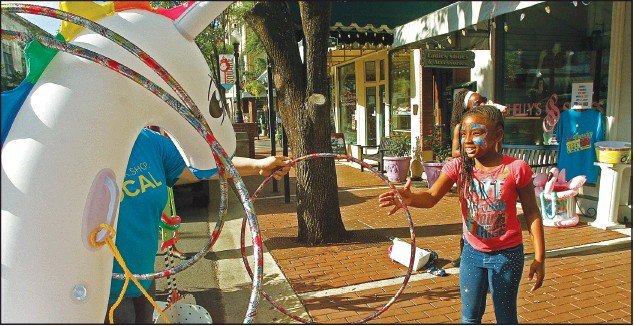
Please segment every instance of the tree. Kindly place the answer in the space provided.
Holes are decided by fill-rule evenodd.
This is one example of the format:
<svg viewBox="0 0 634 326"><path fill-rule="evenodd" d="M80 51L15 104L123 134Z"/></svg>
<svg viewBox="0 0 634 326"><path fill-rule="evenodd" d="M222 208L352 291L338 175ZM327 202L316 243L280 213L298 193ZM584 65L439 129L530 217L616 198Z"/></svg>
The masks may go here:
<svg viewBox="0 0 634 326"><path fill-rule="evenodd" d="M291 148L295 157L312 153L331 152L330 137L331 128L328 99L327 44L329 34L331 2L319 1L299 2L302 29L306 42L305 69L302 63L297 45L295 28L287 3L278 1L262 1L257 3L244 16L245 21L258 36L265 48L273 67L273 78L277 93L278 110L289 138ZM297 184L298 241L308 244L330 243L344 240L347 234L341 218L337 189L336 171L333 160L315 159L301 162L296 166Z"/></svg>

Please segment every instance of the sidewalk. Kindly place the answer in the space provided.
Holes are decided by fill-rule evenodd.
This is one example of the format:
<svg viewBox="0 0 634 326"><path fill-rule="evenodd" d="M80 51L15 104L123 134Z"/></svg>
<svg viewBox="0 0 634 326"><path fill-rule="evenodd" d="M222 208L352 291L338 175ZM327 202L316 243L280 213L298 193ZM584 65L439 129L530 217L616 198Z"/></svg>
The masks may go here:
<svg viewBox="0 0 634 326"><path fill-rule="evenodd" d="M270 183L254 204L266 250L263 290L269 293L286 308L316 323L339 324L353 322L373 313L386 304L401 286L407 267L388 261L387 252L391 237L410 238L405 216L401 213L388 217L386 209L378 209L377 196L387 188L380 179L345 163L336 163L340 206L345 227L353 236L348 242L333 245L306 246L296 242L297 229L294 170L290 175L291 204L284 204L282 181L277 193L272 192ZM597 323L632 324L632 256L631 227L620 232L595 229L584 221L569 229L545 228L547 256L546 278L542 287L534 293L528 291L534 282L528 281L528 267L532 259L533 250L529 235L524 226L525 252L526 256L518 303L519 323L544 324L593 324ZM459 270L451 266L450 261L458 257L461 227L458 202L455 194L450 193L431 209L410 209L415 228L417 247L435 250L439 256L436 266L445 268L450 276L436 277L423 272L413 274L405 290L391 308L369 323L460 324ZM240 225L243 209L234 199L230 206L231 220L226 223L220 238L226 240L217 244L209 256L217 265L217 289L208 290L210 296L220 296L223 314L214 319L214 323L242 323L249 296L250 282L241 263L239 245ZM276 311L262 296L255 323L290 323L294 321ZM490 295L483 323L496 323ZM262 177L244 177L247 187L253 192L262 181ZM270 152L270 147L256 146L256 153L265 156ZM247 252L252 252L249 235L246 242L249 246Z"/></svg>

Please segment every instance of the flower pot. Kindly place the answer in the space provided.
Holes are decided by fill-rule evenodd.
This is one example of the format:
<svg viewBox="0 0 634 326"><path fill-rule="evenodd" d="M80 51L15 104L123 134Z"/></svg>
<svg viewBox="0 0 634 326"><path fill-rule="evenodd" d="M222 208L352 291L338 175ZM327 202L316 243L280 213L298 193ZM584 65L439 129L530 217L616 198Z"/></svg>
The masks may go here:
<svg viewBox="0 0 634 326"><path fill-rule="evenodd" d="M444 165L444 163L440 162L424 162L423 164L426 177L427 177L427 188L431 188L438 178Z"/></svg>
<svg viewBox="0 0 634 326"><path fill-rule="evenodd" d="M384 157L384 167L388 180L394 182L403 182L406 180L409 170L410 161L410 157L391 157L387 156L389 157Z"/></svg>
<svg viewBox="0 0 634 326"><path fill-rule="evenodd" d="M415 158L413 158L410 162L410 173L412 180L417 181L423 180L422 179L422 174L424 169L421 161Z"/></svg>

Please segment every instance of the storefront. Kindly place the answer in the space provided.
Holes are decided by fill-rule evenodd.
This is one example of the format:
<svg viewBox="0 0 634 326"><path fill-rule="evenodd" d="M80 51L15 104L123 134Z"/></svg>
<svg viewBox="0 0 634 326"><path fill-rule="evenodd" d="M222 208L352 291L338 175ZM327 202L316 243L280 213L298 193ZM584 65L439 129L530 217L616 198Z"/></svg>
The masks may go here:
<svg viewBox="0 0 634 326"><path fill-rule="evenodd" d="M381 138L389 128L387 124L386 111L388 74L387 65L387 49L381 49L333 67L336 84L334 97L335 101L334 111L336 131L343 132L346 144L369 145L378 145Z"/></svg>
<svg viewBox="0 0 634 326"><path fill-rule="evenodd" d="M436 128L440 129L439 135L448 147L450 140L450 121L454 92L460 88L467 88L478 92L490 98L493 88L493 71L489 66L492 60L489 45L489 27L487 23L479 23L467 32L454 32L435 36L394 49L389 53L390 75L389 99L390 107L390 133L405 133L410 135L413 145L419 139L422 145L424 159L431 159L430 145L422 141L424 137L433 133Z"/></svg>
<svg viewBox="0 0 634 326"><path fill-rule="evenodd" d="M496 86L497 100L509 107L511 116L506 119L507 131L505 135L505 142L511 144L545 144L554 143L548 119L544 120L548 116L570 109L572 98L581 96L579 87L583 87L587 100L579 104L582 109L598 110L605 115L608 90L608 65L610 53L610 39L612 8L612 2L601 2L593 1L586 5L579 3L576 7L568 2L549 2L497 17L496 22L503 25L506 32L498 34L497 44L501 45L500 55L496 57L496 65L502 68L496 75Z"/></svg>
<svg viewBox="0 0 634 326"><path fill-rule="evenodd" d="M631 141L632 124L631 81L632 3L623 2L571 1L563 2L522 1L506 2L484 1L460 1L395 29L395 39L390 56L390 64L398 65L398 58L409 57L411 71L410 106L420 105L420 114L416 115L412 109L410 119L412 142L418 136L423 137L429 133L433 125L440 126L446 123L447 102L441 101L443 95L449 97L446 84L455 85L469 80L477 83L477 90L483 95L509 107L510 115L505 120L505 143L511 145L538 145L555 144L559 140L551 133L556 127L557 119L565 111L573 109L586 112L596 111L601 113L605 140ZM447 77L425 66L421 59L429 50L473 51L476 55L474 65L466 75L454 68L450 80L443 85L442 79ZM591 199L581 202L585 209L597 203L598 186L589 185L584 188L584 194ZM391 102L395 103L406 93L396 92L396 87L390 95ZM628 203L620 203L631 222L631 197ZM623 189L628 193L632 181L623 183ZM390 131L397 131L406 123L400 122ZM483 32L471 40L467 40L468 36ZM632 180L628 171L626 181Z"/></svg>

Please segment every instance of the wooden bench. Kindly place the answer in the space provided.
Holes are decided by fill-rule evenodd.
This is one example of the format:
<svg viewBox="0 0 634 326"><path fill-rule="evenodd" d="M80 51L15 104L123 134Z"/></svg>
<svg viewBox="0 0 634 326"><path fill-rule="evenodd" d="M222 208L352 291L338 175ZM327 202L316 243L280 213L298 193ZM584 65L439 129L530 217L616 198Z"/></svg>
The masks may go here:
<svg viewBox="0 0 634 326"><path fill-rule="evenodd" d="M389 146L390 138L386 137L382 137L379 145L358 145L354 144L351 146L358 148L357 158L360 160L365 162L372 166L376 166L381 173L385 172L383 168L383 157L385 156ZM361 164L361 171L364 171L364 168Z"/></svg>
<svg viewBox="0 0 634 326"><path fill-rule="evenodd" d="M509 156L524 160L532 169L533 174L540 173L546 173L553 167L557 167L558 145L522 145L502 144L502 153Z"/></svg>

